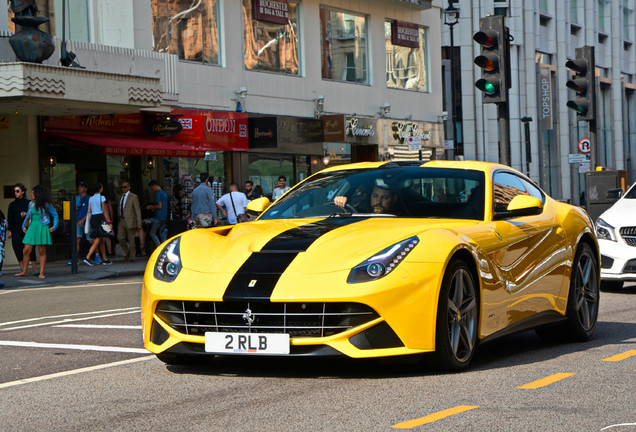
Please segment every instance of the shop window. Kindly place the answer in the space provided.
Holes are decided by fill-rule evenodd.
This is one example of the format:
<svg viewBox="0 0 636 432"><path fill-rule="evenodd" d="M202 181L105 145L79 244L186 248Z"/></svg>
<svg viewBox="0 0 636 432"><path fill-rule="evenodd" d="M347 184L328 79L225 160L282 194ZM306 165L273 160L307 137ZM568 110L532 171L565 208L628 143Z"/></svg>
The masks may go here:
<svg viewBox="0 0 636 432"><path fill-rule="evenodd" d="M253 181L255 187L259 185L262 187L264 195L271 197L272 191L276 187L279 175L285 175L287 179L287 186L293 186L294 182L294 156L263 154L250 154L248 170L249 180Z"/></svg>
<svg viewBox="0 0 636 432"><path fill-rule="evenodd" d="M245 67L249 70L260 70L291 75L299 75L298 3L296 2L281 0L270 2L283 8L287 7L287 23L271 22L268 15L264 15L256 19L252 7L259 7L263 0L243 0L244 55Z"/></svg>
<svg viewBox="0 0 636 432"><path fill-rule="evenodd" d="M391 31L392 21L388 19L385 23L386 70L387 82L387 87L414 90L424 92L429 91L428 79L427 42L427 32L425 27L418 27L418 33L419 47L411 47L396 45L392 43Z"/></svg>
<svg viewBox="0 0 636 432"><path fill-rule="evenodd" d="M65 39L84 42L90 42L89 29L89 17L87 4L86 0L63 0L66 1ZM50 33L53 36L62 39L63 34L62 5L62 1L58 0L50 0L37 2L38 12L38 16L50 18L48 22L41 24L38 28L43 31ZM15 16L12 11L10 4L8 10L8 25L9 31L16 32L16 25L10 20Z"/></svg>
<svg viewBox="0 0 636 432"><path fill-rule="evenodd" d="M151 0L151 5L153 32L153 49L158 52L178 55L179 59L211 64L219 64L219 54L218 5L217 0Z"/></svg>
<svg viewBox="0 0 636 432"><path fill-rule="evenodd" d="M368 84L367 63L367 20L365 16L333 10L321 7L320 11L321 39L322 79Z"/></svg>

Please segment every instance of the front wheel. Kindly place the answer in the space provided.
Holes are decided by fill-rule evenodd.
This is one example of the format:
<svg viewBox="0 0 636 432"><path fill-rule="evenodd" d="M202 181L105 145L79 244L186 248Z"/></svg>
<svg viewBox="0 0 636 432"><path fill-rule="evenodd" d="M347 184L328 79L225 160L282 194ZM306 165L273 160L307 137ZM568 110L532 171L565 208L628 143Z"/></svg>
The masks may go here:
<svg viewBox="0 0 636 432"><path fill-rule="evenodd" d="M585 341L590 338L595 328L598 316L600 292L599 294L600 281L596 256L590 246L586 243L581 243L576 253L571 276L566 315L568 319L567 326L570 335L574 340L581 341Z"/></svg>
<svg viewBox="0 0 636 432"><path fill-rule="evenodd" d="M443 370L452 371L460 371L468 366L474 354L477 342L478 320L479 312L478 308L477 285L470 270L464 261L458 260L450 265L443 279L437 313L436 332L436 343L434 356L438 367Z"/></svg>

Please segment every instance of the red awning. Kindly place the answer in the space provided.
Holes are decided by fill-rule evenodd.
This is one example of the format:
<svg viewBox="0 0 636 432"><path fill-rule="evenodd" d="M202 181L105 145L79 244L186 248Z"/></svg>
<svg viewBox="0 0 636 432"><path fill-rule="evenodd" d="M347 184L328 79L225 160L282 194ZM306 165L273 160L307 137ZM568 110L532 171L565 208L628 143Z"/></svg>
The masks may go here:
<svg viewBox="0 0 636 432"><path fill-rule="evenodd" d="M69 134L50 134L53 136L62 138L76 144L86 144L101 147L103 153L109 155L155 156L162 157L182 157L201 158L205 156L205 151L188 144L175 143L142 138L109 137Z"/></svg>

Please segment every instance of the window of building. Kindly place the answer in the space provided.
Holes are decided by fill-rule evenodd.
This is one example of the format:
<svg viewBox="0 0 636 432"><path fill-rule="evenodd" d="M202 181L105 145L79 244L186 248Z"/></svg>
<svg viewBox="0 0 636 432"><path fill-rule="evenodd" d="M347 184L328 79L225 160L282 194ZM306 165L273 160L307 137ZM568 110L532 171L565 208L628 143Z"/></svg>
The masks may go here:
<svg viewBox="0 0 636 432"><path fill-rule="evenodd" d="M85 42L90 42L89 27L89 16L86 0L66 0L65 20L63 20L62 1L57 0L53 1L37 2L38 11L37 15L43 17L49 18L49 22L41 24L38 28L43 31L50 33L53 36L62 39L63 35L63 26L65 29L64 39ZM11 7L8 7L8 25L9 31L16 32L16 25L11 20L14 16Z"/></svg>
<svg viewBox="0 0 636 432"><path fill-rule="evenodd" d="M339 11L321 7L320 12L321 37L322 79L369 84L367 60L368 56L367 17L362 15Z"/></svg>
<svg viewBox="0 0 636 432"><path fill-rule="evenodd" d="M578 23L578 0L570 0L570 20L575 23Z"/></svg>
<svg viewBox="0 0 636 432"><path fill-rule="evenodd" d="M299 46L298 23L298 3L285 0L268 1L266 8L264 0L243 0L244 57L245 67L249 70L259 70L299 76ZM276 13L268 14L267 12L258 15L257 11L274 11L275 8ZM283 19L278 19L278 15L288 15Z"/></svg>
<svg viewBox="0 0 636 432"><path fill-rule="evenodd" d="M178 55L179 59L211 64L219 64L219 59L218 0L151 0L151 6L153 33L153 51Z"/></svg>
<svg viewBox="0 0 636 432"><path fill-rule="evenodd" d="M386 20L385 25L386 69L386 75L387 87L414 90L425 92L429 91L428 68L428 46L427 28L418 26L416 30L418 35L418 47L411 47L399 45L394 45L392 41L392 25L397 25L391 20Z"/></svg>
<svg viewBox="0 0 636 432"><path fill-rule="evenodd" d="M548 6L548 0L541 0L539 1L540 11L543 13L549 13Z"/></svg>
<svg viewBox="0 0 636 432"><path fill-rule="evenodd" d="M599 31L601 32L605 32L606 30L605 26L606 4L606 0L598 0L598 19Z"/></svg>
<svg viewBox="0 0 636 432"><path fill-rule="evenodd" d="M624 0L623 5L623 38L626 40L632 40L630 32L630 27L631 21L632 11L629 7L629 0Z"/></svg>

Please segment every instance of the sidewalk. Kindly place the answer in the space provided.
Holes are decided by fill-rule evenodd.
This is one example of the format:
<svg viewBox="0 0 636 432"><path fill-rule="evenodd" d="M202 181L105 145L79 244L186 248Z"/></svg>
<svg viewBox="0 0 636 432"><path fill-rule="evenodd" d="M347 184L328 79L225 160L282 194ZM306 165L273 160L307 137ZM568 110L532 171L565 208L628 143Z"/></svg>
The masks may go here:
<svg viewBox="0 0 636 432"><path fill-rule="evenodd" d="M78 274L72 274L71 269L71 265L66 264L66 261L55 261L46 264L45 273L46 279L40 279L32 274L32 268L29 266L29 275L24 277L15 277L14 274L19 272L18 266L3 266L0 282L6 284L2 290L50 286L64 284L76 284L89 283L98 280L126 277L137 277L141 280L145 270L148 258L138 258L133 262L123 260L123 257L111 257L113 264L107 266L101 265L88 266L81 261L78 265Z"/></svg>

